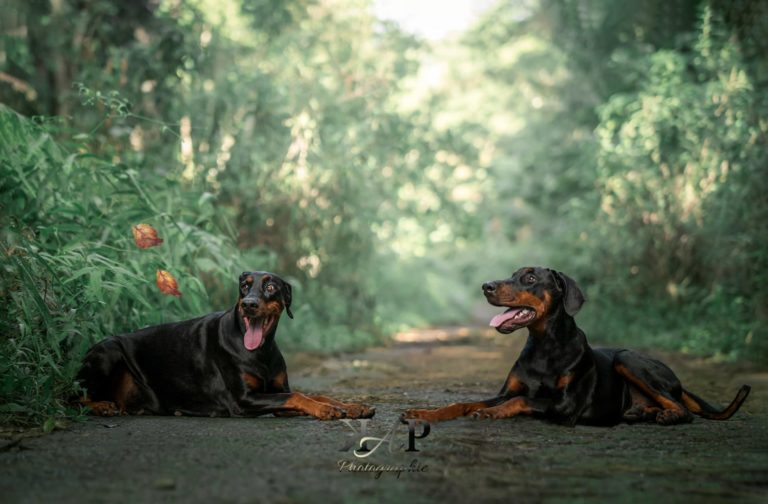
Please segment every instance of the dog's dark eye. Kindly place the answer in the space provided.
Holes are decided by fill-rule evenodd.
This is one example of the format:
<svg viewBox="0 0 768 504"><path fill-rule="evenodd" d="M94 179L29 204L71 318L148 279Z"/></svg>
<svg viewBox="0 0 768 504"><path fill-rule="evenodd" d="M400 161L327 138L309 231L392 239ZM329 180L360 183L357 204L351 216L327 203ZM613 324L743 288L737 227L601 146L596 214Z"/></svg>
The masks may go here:
<svg viewBox="0 0 768 504"><path fill-rule="evenodd" d="M265 287L265 291L270 294L274 292L276 288L274 284L269 284Z"/></svg>
<svg viewBox="0 0 768 504"><path fill-rule="evenodd" d="M536 283L537 279L534 275L530 274L525 277L525 283L529 285Z"/></svg>

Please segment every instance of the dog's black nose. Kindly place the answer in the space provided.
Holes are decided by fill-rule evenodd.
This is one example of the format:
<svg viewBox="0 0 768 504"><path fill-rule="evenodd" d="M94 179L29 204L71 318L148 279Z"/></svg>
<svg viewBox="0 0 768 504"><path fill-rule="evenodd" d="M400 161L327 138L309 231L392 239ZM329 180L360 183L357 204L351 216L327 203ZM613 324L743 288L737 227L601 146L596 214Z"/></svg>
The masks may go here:
<svg viewBox="0 0 768 504"><path fill-rule="evenodd" d="M491 294L495 292L497 286L496 282L487 282L482 285L482 289L485 294Z"/></svg>
<svg viewBox="0 0 768 504"><path fill-rule="evenodd" d="M251 298L244 298L242 302L243 307L249 309L254 309L258 307L259 303L257 299Z"/></svg>

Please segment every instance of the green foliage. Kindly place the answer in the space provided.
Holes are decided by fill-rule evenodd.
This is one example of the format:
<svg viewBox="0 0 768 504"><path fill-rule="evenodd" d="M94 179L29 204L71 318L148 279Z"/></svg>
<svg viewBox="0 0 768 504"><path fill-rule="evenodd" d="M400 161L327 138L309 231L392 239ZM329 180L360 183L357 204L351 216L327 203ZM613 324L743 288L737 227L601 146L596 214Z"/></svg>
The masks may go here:
<svg viewBox="0 0 768 504"><path fill-rule="evenodd" d="M420 277L401 273L400 261L411 261L410 274L419 271L429 248L475 232L472 208L478 203L454 192L454 187L474 185L469 168L478 152L456 135L431 129L433 109L401 111L402 81L415 74L422 45L390 24L376 22L363 3L350 2L345 10L323 2L207 2L136 2L129 7L109 0L98 0L86 10L77 2L36 3L16 2L3 22L11 35L2 40L6 56L0 71L15 74L21 88L0 87L3 99L25 114L49 117L37 125L4 108L3 192L7 278L2 289L12 300L2 318L9 335L1 360L9 371L2 398L37 421L65 410L61 400L73 391L72 378L85 347L104 337L160 321L187 318L230 306L234 299L233 280L244 268L274 270L293 283L295 320L282 323L279 338L287 347L331 351L370 345L397 328L447 319L462 312L441 292L456 280L435 273L426 291ZM138 251L130 240L130 225L143 222L153 225L165 241L161 247ZM180 300L163 297L154 287L154 271L161 268L175 274L184 295ZM53 376L58 389L45 395L35 388ZM20 351L48 361L22 366ZM417 299L421 314L403 306ZM52 338L54 347L40 355L38 351ZM381 287L392 285L392 296L381 296Z"/></svg>
<svg viewBox="0 0 768 504"><path fill-rule="evenodd" d="M768 347L761 312L768 301L768 256L759 252L765 245L765 220L768 214L766 171L765 139L768 128L764 120L768 107L764 93L757 93L738 43L727 36L728 28L715 12L705 7L700 30L692 52L660 51L638 62L647 78L636 93L613 96L601 110L601 121L596 131L600 144L597 182L601 195L601 211L608 233L601 234L599 250L614 257L605 266L638 277L630 282L632 298L661 300L653 312L681 318L684 345L702 350L712 348L729 355L750 352L756 344L762 352ZM631 293L623 290L611 293L627 300Z"/></svg>
<svg viewBox="0 0 768 504"><path fill-rule="evenodd" d="M369 344L382 334L381 315L377 313L379 277L398 273L398 264L386 261L390 245L381 239L396 234L394 229L407 219L419 216L414 235L422 235L449 223L458 234L467 229L450 221L462 211L450 196L452 165L435 162L436 151L446 150L459 158L474 156L474 149L430 130L428 112L405 114L394 111L400 81L415 71L417 64L412 54L419 44L391 27L377 26L374 19L351 6L348 12L317 4L306 12L301 30L283 30L258 51L242 58L229 68L239 82L227 82L221 74L211 75L214 90L235 88L215 138L211 138L208 153L195 152L195 163L205 166L217 165L214 183L220 186L221 198L236 207L240 246L267 248L275 253L276 269L298 280L304 305L299 308L303 323L287 328L286 337L312 348L336 349ZM208 117L191 115L191 124L205 124ZM252 68L257 68L252 83L242 82ZM219 159L226 147L226 164ZM291 65L278 65L283 60L292 61Z"/></svg>
<svg viewBox="0 0 768 504"><path fill-rule="evenodd" d="M36 124L6 108L0 106L0 197L2 201L2 278L0 288L4 300L1 317L3 338L0 342L0 414L26 414L34 422L72 411L64 400L75 393L73 379L86 348L106 336L209 311L212 305L222 308L234 300L230 279L241 270L242 256L224 230L213 225L215 210L213 196L195 191L174 180L163 179L120 163L109 162L87 153L84 135L68 146L54 139L57 124ZM132 243L131 224L151 222L165 239L164 246L142 251ZM169 300L154 287L156 269L165 269L176 274L184 295L180 300Z"/></svg>
<svg viewBox="0 0 768 504"><path fill-rule="evenodd" d="M514 180L514 184L500 186L503 196L495 213L510 217L503 228L508 238L517 243L518 257L548 263L571 273L587 286L590 300L580 319L597 340L682 349L698 353L763 359L768 353L766 222L766 141L768 131L765 74L767 68L765 36L768 31L764 7L758 2L642 2L642 8L619 2L542 2L504 22L506 26L484 29L500 17L492 14L467 39L477 51L487 51L496 43L500 54L516 54L512 60L487 61L483 68L494 81L511 83L504 98L526 118L524 129L496 132L499 152L493 167L497 180Z"/></svg>

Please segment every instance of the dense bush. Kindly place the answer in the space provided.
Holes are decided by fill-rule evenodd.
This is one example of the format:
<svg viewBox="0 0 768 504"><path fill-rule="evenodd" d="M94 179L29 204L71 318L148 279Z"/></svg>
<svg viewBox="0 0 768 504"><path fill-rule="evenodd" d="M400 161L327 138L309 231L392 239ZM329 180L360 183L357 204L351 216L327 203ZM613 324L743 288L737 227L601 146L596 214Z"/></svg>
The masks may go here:
<svg viewBox="0 0 768 504"><path fill-rule="evenodd" d="M601 110L601 120L596 132L600 142L597 183L601 194L602 223L613 232L602 232L598 252L609 261L602 263L618 273L629 271L630 279L613 293L657 315L654 330L680 331L666 336L700 352L715 348L728 355L768 350L768 336L765 332L765 307L768 302L765 220L768 216L768 181L766 143L768 103L765 93L756 92L748 63L716 12L706 8L692 52L659 51L639 62L647 78L636 93L614 95Z"/></svg>
<svg viewBox="0 0 768 504"><path fill-rule="evenodd" d="M63 400L73 393L73 377L85 348L104 337L150 324L173 320L233 303L232 280L247 256L239 252L226 228L217 225L213 196L167 177L162 178L121 163L104 160L89 153L89 135L82 135L70 144L55 140L58 127L55 120L36 124L6 108L0 107L0 185L3 269L0 291L4 300L1 319L3 337L0 341L0 390L3 413L25 413L37 420L53 417L65 407ZM132 224L150 222L165 240L163 246L145 250L137 248L130 233ZM155 288L155 272L159 269L170 271L178 278L184 296L169 300Z"/></svg>
<svg viewBox="0 0 768 504"><path fill-rule="evenodd" d="M471 35L468 42L481 51L499 45L498 52L517 54L511 63L493 60L482 67L494 81L508 83L510 108L530 118L520 131L496 132L499 154L493 168L499 180L515 180L503 193L497 213L509 216L505 234L518 244L518 256L552 264L570 272L587 286L590 302L580 317L595 339L639 346L658 346L760 360L768 356L768 256L766 249L768 122L766 36L768 29L765 4L758 2L601 2L555 1L538 3L530 12L505 18L495 13Z"/></svg>

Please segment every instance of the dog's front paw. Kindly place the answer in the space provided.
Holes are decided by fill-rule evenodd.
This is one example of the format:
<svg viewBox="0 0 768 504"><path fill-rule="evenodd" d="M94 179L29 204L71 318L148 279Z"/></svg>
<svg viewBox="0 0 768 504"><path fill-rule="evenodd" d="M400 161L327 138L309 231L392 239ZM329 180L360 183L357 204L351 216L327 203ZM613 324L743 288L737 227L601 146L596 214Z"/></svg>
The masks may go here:
<svg viewBox="0 0 768 504"><path fill-rule="evenodd" d="M354 419L363 418L372 418L375 414L376 411L375 408L360 404L348 403L343 405L343 408L346 412L346 417Z"/></svg>
<svg viewBox="0 0 768 504"><path fill-rule="evenodd" d="M342 408L327 404L320 403L316 409L311 414L316 418L320 420L335 420L347 417L347 411Z"/></svg>

